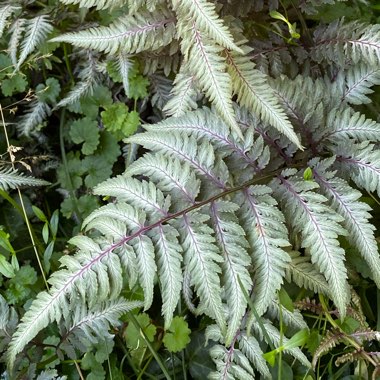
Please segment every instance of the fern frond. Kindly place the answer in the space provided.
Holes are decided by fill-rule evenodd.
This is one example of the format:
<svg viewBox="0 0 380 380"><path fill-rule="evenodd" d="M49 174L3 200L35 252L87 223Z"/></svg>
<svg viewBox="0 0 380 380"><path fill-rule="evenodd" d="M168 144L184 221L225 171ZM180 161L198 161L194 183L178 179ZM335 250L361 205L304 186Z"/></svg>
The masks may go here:
<svg viewBox="0 0 380 380"><path fill-rule="evenodd" d="M253 368L250 366L249 362L245 357L238 349L234 349L233 347L227 348L223 345L217 344L212 347L209 352L211 357L215 363L217 371L209 374L208 378L212 380L217 380L225 378L232 379L230 380L240 379L255 380Z"/></svg>
<svg viewBox="0 0 380 380"><path fill-rule="evenodd" d="M259 344L255 338L239 331L236 334L231 345L225 346L222 333L219 327L215 325L209 325L205 333L206 341L212 340L223 344L216 344L210 349L210 354L216 366L217 371L210 373L208 377L212 379L254 379L254 366L267 378L271 377L265 361L262 356L263 354Z"/></svg>
<svg viewBox="0 0 380 380"><path fill-rule="evenodd" d="M187 31L182 33L185 35L181 42L181 50L185 57L185 61L190 72L196 79L200 87L215 107L219 114L225 121L229 127L242 137L239 127L236 122L231 100L232 90L231 78L226 71L225 60L220 55L222 48L212 44L209 40L205 39L201 33L194 24L186 24L182 27Z"/></svg>
<svg viewBox="0 0 380 380"><path fill-rule="evenodd" d="M104 182L96 186L94 190L94 194L99 195L116 197L120 201L127 202L132 205L145 211L150 217L153 222L160 217L164 217L168 215L168 211L170 204L170 197L165 198L163 194L152 182L142 181L126 176L120 175Z"/></svg>
<svg viewBox="0 0 380 380"><path fill-rule="evenodd" d="M96 7L97 10L110 8L112 9L115 8L120 7L128 3L128 0L59 0L64 4L78 4L80 8L81 7L86 8Z"/></svg>
<svg viewBox="0 0 380 380"><path fill-rule="evenodd" d="M124 90L127 95L129 94L129 71L133 64L130 60L129 55L125 54L122 50L118 55L117 59L117 67L120 75L122 79Z"/></svg>
<svg viewBox="0 0 380 380"><path fill-rule="evenodd" d="M64 333L65 338L73 342L75 348L75 340L79 340L82 345L89 347L94 341L96 336L100 336L104 339L107 337L112 338L112 335L108 331L110 327L116 327L119 323L119 317L124 314L136 308L142 307L143 303L140 301L128 301L122 298L121 298L110 301L106 301L95 305L92 309L88 309L85 304L80 304L72 310L69 316L64 322L66 329Z"/></svg>
<svg viewBox="0 0 380 380"><path fill-rule="evenodd" d="M195 79L193 75L188 75L187 70L183 64L173 83L174 87L172 88L170 100L166 104L163 110L166 115L178 117L183 115L187 111L197 108L197 104L195 99L197 94L195 90Z"/></svg>
<svg viewBox="0 0 380 380"><path fill-rule="evenodd" d="M254 323L252 326L254 332L256 336L260 337L260 340L264 340L268 343L272 343L275 347L279 347L281 344L285 345L290 340L285 336L283 336L280 332L269 320L262 318L262 323L265 329L267 334L263 335L262 331L258 323ZM285 349L284 352L292 356L309 369L311 365L308 359L303 353L299 347L295 348ZM270 341L271 342L267 341L267 335Z"/></svg>
<svg viewBox="0 0 380 380"><path fill-rule="evenodd" d="M241 201L241 212L244 223L244 227L247 232L248 238L252 248L252 261L254 265L255 278L254 299L254 305L259 316L263 315L267 308L276 297L276 292L280 289L288 262L290 261L290 257L282 248L290 245L287 236L287 230L284 223L284 215L275 207L277 203L271 195L272 192L270 188L265 186L254 186L243 191Z"/></svg>
<svg viewBox="0 0 380 380"><path fill-rule="evenodd" d="M0 37L2 36L6 26L8 18L17 10L21 8L20 7L11 5L7 4L9 5L5 5L0 8Z"/></svg>
<svg viewBox="0 0 380 380"><path fill-rule="evenodd" d="M343 225L348 232L347 239L361 254L368 264L373 274L376 283L380 288L380 258L377 245L374 234L375 227L369 222L371 208L365 203L358 201L362 194L358 191L352 188L343 180L336 177L334 172L327 170L328 163L325 160L315 164L313 171L314 178L319 185L323 193L331 202L332 207L343 217Z"/></svg>
<svg viewBox="0 0 380 380"><path fill-rule="evenodd" d="M331 289L330 295L338 308L341 315L345 315L346 310L350 297L348 289L347 276L347 272L344 263L344 250L339 246L338 235L346 235L347 233L339 224L344 219L332 209L325 204L327 199L323 196L313 191L318 185L310 181L305 181L299 177L293 176L286 178L285 176L295 174L295 171L289 169L272 182L272 187L276 195L281 199L287 219L291 224L296 233L301 233L302 239L302 246L310 250L311 258L312 262L316 264L321 272L326 278Z"/></svg>
<svg viewBox="0 0 380 380"><path fill-rule="evenodd" d="M179 301L182 287L182 271L181 267L182 259L182 248L179 243L178 238L178 232L171 226L167 225L163 226L161 225L151 232L151 237L155 244L156 250L156 257L162 300L162 313L164 317L165 325L165 329L169 328L176 308Z"/></svg>
<svg viewBox="0 0 380 380"><path fill-rule="evenodd" d="M182 133L175 132L168 136L164 135L160 132L150 132L150 131L143 134L132 136L127 141L139 144L156 152L167 154L186 162L200 174L220 188L225 188L228 177L228 173L225 167L219 167L220 171L216 172L214 166L215 159L214 152L210 143L205 140L199 145L193 136L188 137Z"/></svg>
<svg viewBox="0 0 380 380"><path fill-rule="evenodd" d="M366 104L370 103L371 99L366 96L374 92L370 87L380 84L380 70L375 65L375 67L363 64L359 64L361 65L356 65L348 70L345 77L345 83L346 85L341 100L355 105Z"/></svg>
<svg viewBox="0 0 380 380"><path fill-rule="evenodd" d="M84 299L86 293L89 297L87 305L91 308L100 302L115 299L120 286L115 289L111 284L122 284L121 271L114 268L120 268L118 256L112 254L113 246L109 246L103 252L97 243L84 236L79 236L72 239L72 243L78 245L79 251L75 257L65 256L61 258L61 262L65 264L67 268L54 273L50 279L51 288L49 292L40 292L24 315L18 328L14 334L8 350L8 362L12 367L18 353L22 351L26 344L36 336L38 332L54 321L58 322L69 317L72 304L79 299ZM113 278L113 282L109 282L108 272ZM83 279L87 280L82 284Z"/></svg>
<svg viewBox="0 0 380 380"><path fill-rule="evenodd" d="M178 211L185 206L194 205L195 201L200 189L200 181L196 178L195 174L188 163L181 163L177 158L168 158L161 154L157 153L153 155L148 153L141 158L130 165L127 170L127 173L131 175L149 175L150 178L161 191L171 192L172 203L175 207L174 211Z"/></svg>
<svg viewBox="0 0 380 380"><path fill-rule="evenodd" d="M47 181L34 178L30 176L25 176L17 171L18 170L0 168L0 187L2 190L15 189L22 186L45 186L49 184Z"/></svg>
<svg viewBox="0 0 380 380"><path fill-rule="evenodd" d="M324 117L324 107L327 102L329 109L340 106L340 102L339 95L326 99L326 93L328 90L324 81L320 79L314 80L312 78L298 75L295 79L290 81L284 77L280 77L275 80L270 81L272 87L277 96L281 101L286 112L299 132L304 135L312 131L321 129L321 121ZM311 92L314 96L309 98L303 95Z"/></svg>
<svg viewBox="0 0 380 380"><path fill-rule="evenodd" d="M364 114L357 112L354 113L351 108L341 108L337 109L333 109L328 115L326 121L327 130L323 131L317 131L316 135L318 138L321 133L323 139L328 139L335 143L350 139L354 139L358 142L370 140L373 141L380 141L380 124L370 119L367 119Z"/></svg>
<svg viewBox="0 0 380 380"><path fill-rule="evenodd" d="M242 352L249 360L260 373L266 378L270 378L271 376L266 362L263 357L263 353L258 341L252 335L248 336L245 332L241 332L241 333L238 337L239 347Z"/></svg>
<svg viewBox="0 0 380 380"><path fill-rule="evenodd" d="M145 130L159 133L162 132L180 132L185 133L190 132L195 137L204 139L210 142L214 147L224 151L227 156L233 152L242 160L246 161L247 165L254 165L254 154L247 154L247 150L251 150L253 143L252 138L253 134L252 130L248 131L247 135L243 142L239 139L237 134L233 132L229 133L228 128L218 116L206 108L187 113L180 117L173 117L159 123L153 124L148 124L144 125ZM257 153L261 155L262 151Z"/></svg>
<svg viewBox="0 0 380 380"><path fill-rule="evenodd" d="M152 240L147 236L139 236L131 241L131 245L136 253L136 260L137 268L139 276L139 281L144 292L144 309L147 310L151 305L153 301L153 297L154 283L155 275L157 271L157 266L155 262L154 251L154 246Z"/></svg>
<svg viewBox="0 0 380 380"><path fill-rule="evenodd" d="M23 18L18 18L13 24L10 31L11 32L11 36L9 41L8 48L9 55L12 61L12 63L15 67L17 64L17 53L20 41L20 40L25 29L26 24L27 20Z"/></svg>
<svg viewBox="0 0 380 380"><path fill-rule="evenodd" d="M144 226L146 218L146 214L142 211L136 209L126 203L120 201L117 205L111 203L96 210L85 219L82 227L87 230L101 226L103 220L107 223L108 220L118 221L124 224L130 232L130 234L133 234ZM131 289L136 283L138 279L138 273L136 255L132 247L125 245L122 248L115 250L120 260L122 266L127 275L129 285Z"/></svg>
<svg viewBox="0 0 380 380"><path fill-rule="evenodd" d="M222 284L224 288L228 310L228 327L225 339L227 345L231 343L236 332L239 328L243 317L246 311L247 301L241 289L240 280L246 292L249 294L253 283L248 268L252 264L247 250L249 245L245 237L245 232L241 226L235 214L239 207L238 205L231 202L220 202L213 202L210 207L210 212L213 229L215 230L216 241L222 253L224 260L222 264Z"/></svg>
<svg viewBox="0 0 380 380"><path fill-rule="evenodd" d="M231 33L219 17L215 9L215 5L206 0L172 0L174 12L178 13L178 18L183 18L190 19L189 22L194 23L196 28L201 32L205 32L208 38L215 40L219 45L231 50L243 53L241 49L234 43Z"/></svg>
<svg viewBox="0 0 380 380"><path fill-rule="evenodd" d="M270 318L272 320L277 319L278 321L282 321L285 325L298 330L304 329L308 329L307 323L305 321L301 313L297 308L292 311L288 310L287 308L280 304L278 300L273 300L271 304L269 305L267 313L267 318Z"/></svg>
<svg viewBox="0 0 380 380"><path fill-rule="evenodd" d="M302 149L300 142L291 125L274 92L268 84L265 75L259 71L254 69L254 65L250 60L247 54L252 50L244 45L245 55L240 56L231 52L225 51L227 57L228 69L232 79L233 91L237 96L239 103L246 107L251 111L260 116L263 121L271 125L284 134L295 144Z"/></svg>
<svg viewBox="0 0 380 380"><path fill-rule="evenodd" d="M173 16L167 12L155 12L153 13L141 12L135 15L128 15L120 18L108 27L100 26L77 32L64 34L51 40L54 42L66 42L78 47L92 49L113 55L122 52L125 54L131 54L140 52L146 50L154 50L167 45L171 42L174 37L175 32Z"/></svg>
<svg viewBox="0 0 380 380"><path fill-rule="evenodd" d="M363 23L355 22L345 23L343 19L331 23L327 26L322 27L317 30L314 35L314 41L315 45L312 51L312 57L319 62L324 58L339 65L345 65L348 56L351 62L356 63L363 62L373 66L378 66L380 59L380 29L379 25L368 25Z"/></svg>
<svg viewBox="0 0 380 380"><path fill-rule="evenodd" d="M312 362L312 367L315 368L319 358L325 353L332 349L333 348L343 340L346 336L346 334L342 331L328 331L325 337L320 343L317 349L314 354Z"/></svg>
<svg viewBox="0 0 380 380"><path fill-rule="evenodd" d="M85 67L80 73L80 77L81 81L78 82L69 92L63 99L61 99L55 107L55 109L61 108L74 103L82 97L87 95L92 92L98 81L98 73L95 64L94 60L90 57L88 66Z"/></svg>
<svg viewBox="0 0 380 380"><path fill-rule="evenodd" d="M330 294L330 289L328 284L323 276L315 267L310 261L309 257L305 256L301 256L300 252L292 251L288 253L291 257L291 261L286 269L286 279L289 283L293 282L301 288L305 288L317 293L328 295Z"/></svg>
<svg viewBox="0 0 380 380"><path fill-rule="evenodd" d="M28 112L23 115L20 119L19 124L18 122L17 128L20 134L24 135L29 136L35 127L36 127L41 123L46 120L46 119L51 113L51 108L44 102L43 102L37 100L32 102L28 106Z"/></svg>
<svg viewBox="0 0 380 380"><path fill-rule="evenodd" d="M357 186L371 192L377 191L380 196L380 152L374 148L374 144L369 144L368 140L358 144L341 144L336 147L332 147L335 154L336 154L337 158L336 162L341 170L355 182Z"/></svg>
<svg viewBox="0 0 380 380"><path fill-rule="evenodd" d="M151 85L151 91L152 93L151 102L153 106L161 110L166 105L170 98L170 94L172 90L173 86L173 81L166 77L165 75L154 74L149 77Z"/></svg>
<svg viewBox="0 0 380 380"><path fill-rule="evenodd" d="M366 355L365 351L361 348L350 352L346 353L339 356L335 361L335 366L339 366L348 362L352 363L357 362L361 360L366 359ZM380 356L380 353L376 352L378 353L374 354L378 357ZM374 356L372 352L371 354Z"/></svg>
<svg viewBox="0 0 380 380"><path fill-rule="evenodd" d="M21 44L20 49L20 55L16 66L16 70L18 70L27 58L30 53L39 45L43 42L48 34L53 30L53 26L51 25L47 16L45 15L41 15L27 21L25 32L25 37Z"/></svg>
<svg viewBox="0 0 380 380"><path fill-rule="evenodd" d="M182 243L184 250L184 264L192 275L190 279L190 285L194 287L200 299L199 301L198 312L208 315L216 321L222 330L225 328L225 320L222 306L221 289L219 275L221 271L218 263L223 261L215 244L215 240L211 234L212 230L204 223L210 218L206 215L198 212L194 212L184 216L179 222L179 227Z"/></svg>

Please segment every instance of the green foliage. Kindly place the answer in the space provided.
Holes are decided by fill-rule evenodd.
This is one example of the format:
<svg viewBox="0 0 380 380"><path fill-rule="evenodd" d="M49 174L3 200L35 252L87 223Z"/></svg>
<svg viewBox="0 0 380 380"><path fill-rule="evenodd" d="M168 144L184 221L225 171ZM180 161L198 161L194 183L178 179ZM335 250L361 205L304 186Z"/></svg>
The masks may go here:
<svg viewBox="0 0 380 380"><path fill-rule="evenodd" d="M135 133L139 124L139 116L138 112L134 111L129 112L128 108L125 104L121 103L115 103L110 106L104 111L101 112L102 121L105 129L116 135L120 137L120 139L127 137Z"/></svg>
<svg viewBox="0 0 380 380"><path fill-rule="evenodd" d="M83 143L81 151L84 155L88 155L93 154L97 147L99 143L99 131L97 121L93 120L88 117L84 117L86 118L78 119L72 123L69 133L71 139L75 144L79 144Z"/></svg>
<svg viewBox="0 0 380 380"><path fill-rule="evenodd" d="M156 326L151 323L149 316L145 313L141 313L136 316L136 318L139 328L137 328L133 323L129 323L126 329L124 334L125 340L127 344L131 349L135 350L141 348L147 347L147 343L145 338L152 342L156 333ZM144 332L145 336L142 335L140 329Z"/></svg>
<svg viewBox="0 0 380 380"><path fill-rule="evenodd" d="M0 344L1 377L15 379L102 379L165 378L224 379L283 378L291 379L342 378L355 374L375 378L380 370L376 359L379 338L378 311L372 301L380 289L380 261L378 242L380 180L379 125L378 121L380 41L378 9L355 1L347 3L319 0L284 2L157 0L45 0L37 2L6 2L0 6L0 79L1 83L0 180Z"/></svg>
<svg viewBox="0 0 380 380"><path fill-rule="evenodd" d="M190 336L191 331L188 327L187 322L182 318L177 316L173 319L169 328L164 337L163 342L166 348L171 352L177 352L182 350L189 344L190 340Z"/></svg>

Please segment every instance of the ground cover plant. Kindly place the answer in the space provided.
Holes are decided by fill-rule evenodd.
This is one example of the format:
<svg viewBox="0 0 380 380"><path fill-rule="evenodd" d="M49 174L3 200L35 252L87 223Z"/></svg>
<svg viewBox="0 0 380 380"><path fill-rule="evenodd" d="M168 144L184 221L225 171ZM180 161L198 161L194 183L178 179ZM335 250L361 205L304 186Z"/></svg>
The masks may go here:
<svg viewBox="0 0 380 380"><path fill-rule="evenodd" d="M0 379L254 379L375 379L380 377L380 261L377 238L380 188L380 166L378 109L380 76L380 31L377 6L363 1L341 2L314 0L287 1L125 0L66 0L24 1L4 1L0 7L0 206Z"/></svg>

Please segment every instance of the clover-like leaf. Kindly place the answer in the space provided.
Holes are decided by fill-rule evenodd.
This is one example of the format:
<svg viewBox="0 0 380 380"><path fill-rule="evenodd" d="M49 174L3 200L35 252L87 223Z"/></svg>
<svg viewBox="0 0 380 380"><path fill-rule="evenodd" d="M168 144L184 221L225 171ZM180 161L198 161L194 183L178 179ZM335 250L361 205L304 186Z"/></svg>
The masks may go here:
<svg viewBox="0 0 380 380"><path fill-rule="evenodd" d="M170 326L163 339L163 342L166 348L171 352L177 352L183 350L187 345L190 341L190 335L191 331L188 327L188 323L184 319L183 317L178 316L174 317Z"/></svg>
<svg viewBox="0 0 380 380"><path fill-rule="evenodd" d="M1 88L4 95L5 96L11 96L15 93L19 93L25 91L26 87L27 87L28 83L24 76L22 74L18 73L16 74L11 76L7 78L2 80L1 84Z"/></svg>
<svg viewBox="0 0 380 380"><path fill-rule="evenodd" d="M46 80L46 84L39 84L36 88L36 94L39 100L43 102L46 102L51 104L55 104L60 92L61 88L58 80L54 78L49 78Z"/></svg>
<svg viewBox="0 0 380 380"><path fill-rule="evenodd" d="M71 138L74 143L79 144L83 143L82 148L82 153L86 155L92 154L96 149L99 143L99 131L97 121L87 117L74 121L71 126L69 134Z"/></svg>
<svg viewBox="0 0 380 380"><path fill-rule="evenodd" d="M105 111L101 112L102 121L105 129L116 134L116 137L123 138L127 137L133 134L137 130L139 123L139 113L135 111L130 112L127 106L123 103L116 103L108 107Z"/></svg>

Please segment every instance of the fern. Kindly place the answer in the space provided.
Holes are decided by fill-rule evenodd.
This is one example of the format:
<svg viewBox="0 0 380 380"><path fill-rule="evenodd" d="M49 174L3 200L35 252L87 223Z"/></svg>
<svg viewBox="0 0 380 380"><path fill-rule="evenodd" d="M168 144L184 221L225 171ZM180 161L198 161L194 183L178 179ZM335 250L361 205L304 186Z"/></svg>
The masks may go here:
<svg viewBox="0 0 380 380"><path fill-rule="evenodd" d="M215 10L215 5L205 0L173 0L173 9L177 12L179 17L190 17L190 23L194 23L194 27L199 31L207 33L207 37L213 40L221 46L240 52L242 51L234 42L231 33L221 20Z"/></svg>
<svg viewBox="0 0 380 380"><path fill-rule="evenodd" d="M57 36L51 41L73 44L73 55L79 62L74 72L78 81L74 87L64 86L66 93L53 110L41 100L33 102L17 127L18 133L29 135L50 113L79 101L102 82L113 85L106 77L107 61L114 63L127 97L131 88L129 79L131 60L138 62L151 83L151 97L134 103L146 122L142 127L143 131L123 140L129 155L125 172L96 186L91 192L110 201L84 218L82 233L69 241L76 247L76 254L61 256L59 269L49 279L50 289L38 294L22 318L8 346L7 361L12 368L40 331L55 322L62 337L58 347L74 360L79 352L84 352L101 343L112 346L111 326L117 326L123 314L137 306L148 311L160 297L163 334L170 330L174 315L184 300L190 313L205 317L207 339L214 341L210 354L217 368L209 378L250 379L259 373L266 379L271 375L262 353L264 345L278 346L289 341L283 334L308 327L300 311L284 309L277 299L280 288L295 285L310 292L324 294L333 301L340 316L360 314L357 296L350 291L351 269L346 263L345 245L355 249L367 264L376 283L380 287L380 260L368 204L360 200L362 194L357 188L380 194L379 122L370 119L359 105L371 103L372 87L379 84L380 38L379 27L340 20L316 30L313 37L305 31L300 42L285 43L285 29L276 24L281 38L273 37L267 42L259 40L266 31L254 26L254 41L247 41L235 15L241 15L241 9L231 9L230 2L215 3L205 0L142 1L106 0L62 0L62 4L72 4L104 10L119 8L111 23ZM46 15L29 19L17 18L10 29L9 54L18 71L53 29ZM5 190L25 185L43 185L47 182L23 176L12 170L1 169L0 186ZM315 355L319 356L347 336L339 333L327 337ZM306 367L311 367L308 359L298 347L284 350ZM301 309L324 313L323 306L308 300L297 303ZM0 31L15 10L0 9ZM302 10L308 11L323 1L304 1ZM126 294L142 293L143 301L125 300ZM0 330L11 311L0 312ZM259 2L245 8L252 13L264 6ZM362 342L358 331L352 338ZM145 111L153 109L152 114L145 118ZM268 7L276 8L276 2L269 2Z"/></svg>
<svg viewBox="0 0 380 380"><path fill-rule="evenodd" d="M188 68L182 64L180 73L178 73L174 81L174 85L171 94L171 99L165 103L164 112L168 115L177 117L183 115L187 111L192 110L197 108L197 104L195 100L196 96L195 85L195 77L188 74Z"/></svg>
<svg viewBox="0 0 380 380"><path fill-rule="evenodd" d="M73 0L60 0L62 3L67 4L77 4L81 7L85 8L96 7L97 10L103 9L120 7L128 3L128 1L126 0Z"/></svg>
<svg viewBox="0 0 380 380"><path fill-rule="evenodd" d="M28 21L25 30L25 37L21 44L20 49L20 55L16 66L16 70L19 70L20 66L24 63L30 53L39 45L43 42L46 37L53 29L53 28L46 16L42 15L43 16L38 16Z"/></svg>
<svg viewBox="0 0 380 380"><path fill-rule="evenodd" d="M360 192L353 189L344 181L339 178L334 178L334 172L326 170L332 164L330 159L330 163L326 162L317 163L313 172L315 180L320 186L325 196L331 200L332 206L340 215L344 216L344 220L343 224L348 232L348 239L352 245L361 253L363 257L368 263L374 275L374 280L380 288L380 257L378 251L377 243L374 236L374 228L369 222L370 215L369 212L372 209L365 203L357 201L361 196Z"/></svg>
<svg viewBox="0 0 380 380"><path fill-rule="evenodd" d="M26 27L27 20L23 18L18 18L13 24L11 28L11 38L10 38L8 47L9 55L12 61L12 63L15 67L17 64L17 55L19 44Z"/></svg>
<svg viewBox="0 0 380 380"><path fill-rule="evenodd" d="M3 190L14 189L18 188L22 186L42 186L50 184L46 181L34 178L29 176L25 176L21 173L18 173L17 170L10 169L0 168L0 188Z"/></svg>
<svg viewBox="0 0 380 380"><path fill-rule="evenodd" d="M302 233L303 247L309 248L312 262L317 264L320 270L324 273L331 288L331 294L334 301L342 315L344 315L349 299L348 285L346 281L347 277L347 273L344 263L344 251L340 247L337 239L338 235L345 235L348 233L338 224L344 220L341 216L325 205L327 199L321 195L313 191L317 186L315 183L303 181L294 176L296 170L287 170L274 181L272 186L275 190L275 193L284 204L286 214L296 233Z"/></svg>
<svg viewBox="0 0 380 380"><path fill-rule="evenodd" d="M378 65L380 58L380 31L378 25L368 25L358 22L344 23L344 20L337 20L326 27L322 27L316 30L314 39L315 45L311 56L319 62L323 59L327 59L342 65L346 64L346 56L354 63L365 62L372 66Z"/></svg>
<svg viewBox="0 0 380 380"><path fill-rule="evenodd" d="M232 106L231 97L232 87L230 78L226 71L225 61L220 55L222 49L203 37L203 36L194 24L185 24L182 28L186 30L186 35L192 36L189 38L184 38L181 43L181 49L184 55L190 72L196 79L199 83L201 89L208 97L223 118L230 127L238 133L241 132L236 122Z"/></svg>
<svg viewBox="0 0 380 380"><path fill-rule="evenodd" d="M74 103L80 99L80 98L85 96L92 92L94 88L98 82L98 71L94 60L90 55L89 62L88 66L81 71L80 76L80 80L69 92L64 98L59 101L55 108L60 108Z"/></svg>
<svg viewBox="0 0 380 380"><path fill-rule="evenodd" d="M309 257L302 256L299 252L292 251L294 252L290 252L291 261L287 268L286 273L286 278L289 283L293 282L301 288L305 288L317 293L328 295L330 294L329 286L326 280L321 273L319 273L310 261Z"/></svg>
<svg viewBox="0 0 380 380"><path fill-rule="evenodd" d="M341 99L353 104L366 104L371 102L371 99L366 95L373 93L372 86L380 84L380 71L375 67L370 66L362 64L354 67L348 70L346 74L345 83L345 88Z"/></svg>
<svg viewBox="0 0 380 380"><path fill-rule="evenodd" d="M150 49L154 50L169 44L174 37L173 16L168 12L156 13L142 13L122 17L108 27L91 28L77 33L69 33L52 39L53 42L67 42L83 48L90 48L95 50L112 54L120 53L121 48L124 54L130 54Z"/></svg>
<svg viewBox="0 0 380 380"><path fill-rule="evenodd" d="M254 69L254 65L250 61L248 56L250 49L245 48L245 57L235 56L227 51L227 61L229 65L229 69L233 83L233 89L235 94L237 94L239 103L261 116L264 121L272 125L282 133L283 133L293 142L299 147L301 147L298 138L294 132L292 126L288 120L286 114L281 108L271 88L266 82L265 76L259 71Z"/></svg>
<svg viewBox="0 0 380 380"><path fill-rule="evenodd" d="M1 37L6 27L7 19L16 11L20 9L20 7L16 6L9 5L5 5L0 8L0 37Z"/></svg>
<svg viewBox="0 0 380 380"><path fill-rule="evenodd" d="M51 109L47 103L36 100L30 103L28 112L22 116L17 128L21 134L29 136L33 131L32 130L45 120L51 113Z"/></svg>

